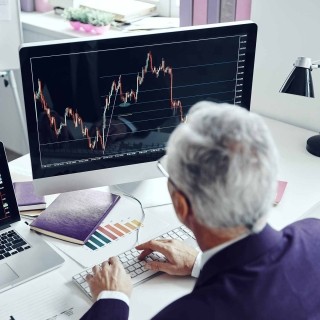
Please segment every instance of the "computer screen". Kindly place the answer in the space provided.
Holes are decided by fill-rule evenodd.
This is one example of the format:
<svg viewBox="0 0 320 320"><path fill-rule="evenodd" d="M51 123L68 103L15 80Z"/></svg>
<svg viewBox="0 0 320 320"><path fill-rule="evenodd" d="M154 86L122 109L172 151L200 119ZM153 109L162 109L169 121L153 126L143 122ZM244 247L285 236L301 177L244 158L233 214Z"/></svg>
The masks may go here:
<svg viewBox="0 0 320 320"><path fill-rule="evenodd" d="M0 142L0 231L2 226L8 226L9 224L20 220L20 217L16 199L13 187L10 173L7 160L4 146L2 142Z"/></svg>
<svg viewBox="0 0 320 320"><path fill-rule="evenodd" d="M171 133L178 124L187 120L188 109L199 100L213 100L242 106L249 109L250 105L257 27L253 22L237 22L238 23L208 25L195 27L173 29L169 31L109 38L92 38L25 44L20 48L20 59L33 177L37 191L43 194L54 193L105 185L110 185L161 177L155 163L165 152L166 144Z"/></svg>

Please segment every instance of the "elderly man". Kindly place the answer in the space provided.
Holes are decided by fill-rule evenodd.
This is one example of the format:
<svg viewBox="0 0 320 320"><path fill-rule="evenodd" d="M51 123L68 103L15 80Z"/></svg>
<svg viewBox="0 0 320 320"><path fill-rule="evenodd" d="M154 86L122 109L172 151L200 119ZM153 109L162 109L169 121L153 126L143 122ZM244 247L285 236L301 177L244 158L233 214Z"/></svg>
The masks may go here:
<svg viewBox="0 0 320 320"><path fill-rule="evenodd" d="M267 223L267 215L274 201L277 173L277 157L275 148L268 130L260 117L239 107L223 104L219 105L209 102L201 102L192 107L189 113L187 122L178 126L171 136L167 148L169 180L168 187L177 216L181 222L193 231L202 254L178 241L166 240L152 241L139 245L137 249L142 250L141 259L153 251L159 251L167 257L167 263L153 262L146 265L151 269L158 269L173 275L191 275L199 277L192 292L172 303L157 314L153 319L246 319L273 319L320 319L320 221L313 219L301 220L279 231L272 229ZM84 315L82 319L127 319L129 312L129 299L132 288L131 281L117 258L113 257L103 264L102 268L95 267L92 275L87 278L93 295L97 300L89 311Z"/></svg>

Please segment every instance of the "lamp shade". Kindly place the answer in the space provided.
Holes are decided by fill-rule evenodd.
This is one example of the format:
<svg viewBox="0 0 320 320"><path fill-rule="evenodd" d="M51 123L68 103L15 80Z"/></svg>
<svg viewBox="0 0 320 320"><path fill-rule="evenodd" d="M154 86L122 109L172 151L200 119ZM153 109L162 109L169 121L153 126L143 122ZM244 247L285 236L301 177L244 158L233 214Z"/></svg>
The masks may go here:
<svg viewBox="0 0 320 320"><path fill-rule="evenodd" d="M284 84L280 90L280 92L287 93L304 96L314 98L314 93L312 77L310 68L308 69L300 67L294 67L294 68Z"/></svg>
<svg viewBox="0 0 320 320"><path fill-rule="evenodd" d="M293 94L308 97L314 98L314 94L313 83L312 79L311 72L314 67L320 67L317 65L313 65L310 58L302 57L298 57L291 72L283 85L280 90L280 92ZM320 135L315 135L307 140L306 148L308 152L316 156L320 157Z"/></svg>
<svg viewBox="0 0 320 320"><path fill-rule="evenodd" d="M311 73L312 69L312 63L310 58L304 57L298 57L294 64L294 67L283 85L280 90L280 92L287 93L304 96L314 98L314 93L312 77Z"/></svg>

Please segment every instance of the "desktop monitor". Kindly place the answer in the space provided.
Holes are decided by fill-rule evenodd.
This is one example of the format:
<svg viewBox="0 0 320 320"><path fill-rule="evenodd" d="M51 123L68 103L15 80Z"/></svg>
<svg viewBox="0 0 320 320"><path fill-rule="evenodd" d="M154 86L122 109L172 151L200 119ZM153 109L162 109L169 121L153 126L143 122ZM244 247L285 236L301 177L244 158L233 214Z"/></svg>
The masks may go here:
<svg viewBox="0 0 320 320"><path fill-rule="evenodd" d="M35 187L39 194L48 194L101 186L119 184L161 177L155 163L165 152L166 144L171 133L178 124L187 120L188 109L199 100L210 100L230 103L250 109L250 103L254 63L257 27L254 23L246 21L232 23L173 29L160 32L105 38L97 37L25 44L20 48L20 59L32 170Z"/></svg>

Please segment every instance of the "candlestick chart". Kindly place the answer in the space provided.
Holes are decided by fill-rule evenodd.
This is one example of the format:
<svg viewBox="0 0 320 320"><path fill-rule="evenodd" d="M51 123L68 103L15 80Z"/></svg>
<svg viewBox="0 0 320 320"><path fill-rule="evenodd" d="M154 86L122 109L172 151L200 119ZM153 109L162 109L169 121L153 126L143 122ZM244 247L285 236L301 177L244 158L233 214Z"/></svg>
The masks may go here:
<svg viewBox="0 0 320 320"><path fill-rule="evenodd" d="M44 95L41 80L38 80L38 90L34 93L35 100L40 101L42 110L44 111L48 118L50 127L57 139L58 139L61 134L63 128L68 126L67 118L72 119L72 124L75 128L79 127L82 135L87 141L89 149L101 148L104 152L106 148L109 135L113 112L116 106L115 102L118 96L122 105L127 105L129 100L130 101L138 102L139 90L145 80L146 74L149 72L158 78L161 72L165 75L168 75L170 84L169 89L170 94L168 106L172 110L174 115L179 111L179 117L181 122L184 122L185 118L181 101L173 99L173 74L172 67L166 65L164 58L159 67L154 67L153 62L152 53L148 51L145 65L142 67L141 72L138 72L136 78L136 87L128 91L124 92L123 87L123 82L120 74L117 80L113 80L108 94L105 99L105 104L102 119L102 125L101 130L96 128L94 137L89 134L89 128L84 124L84 120L78 112L70 107L66 108L62 118L59 122L56 116L52 115L50 107ZM108 120L107 112L111 109L111 115Z"/></svg>
<svg viewBox="0 0 320 320"><path fill-rule="evenodd" d="M37 130L41 162L44 167L107 159L114 164L122 165L141 161L141 157L159 158L159 153L163 153L169 136L176 126L186 121L189 108L198 101L208 99L240 105L241 100L245 59L246 34L222 39L204 39L200 41L176 42L93 52L39 58L32 61L33 79L33 96L37 120ZM222 53L220 49L222 42L227 51ZM183 52L192 52L187 56Z"/></svg>

